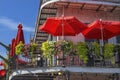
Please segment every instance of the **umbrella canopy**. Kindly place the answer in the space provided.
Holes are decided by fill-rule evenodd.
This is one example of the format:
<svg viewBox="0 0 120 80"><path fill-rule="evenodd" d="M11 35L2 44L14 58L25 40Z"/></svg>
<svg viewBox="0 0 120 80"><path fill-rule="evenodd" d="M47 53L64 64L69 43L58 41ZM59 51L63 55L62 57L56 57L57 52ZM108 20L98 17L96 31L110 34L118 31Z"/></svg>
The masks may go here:
<svg viewBox="0 0 120 80"><path fill-rule="evenodd" d="M0 66L3 66L4 64L4 62L2 60L0 63Z"/></svg>
<svg viewBox="0 0 120 80"><path fill-rule="evenodd" d="M71 16L69 17L59 17L47 18L46 22L41 26L40 25L39 30L41 30L47 32L52 35L55 36L73 36L80 33L82 31L86 29L88 27L86 25L75 18L76 17Z"/></svg>
<svg viewBox="0 0 120 80"><path fill-rule="evenodd" d="M83 34L86 38L87 39L99 39L106 40L110 38L115 36L120 35L120 22L116 21L104 21L98 20L96 21L95 21L87 26L90 27L81 33L83 33Z"/></svg>
<svg viewBox="0 0 120 80"><path fill-rule="evenodd" d="M25 43L23 30L22 29L22 24L19 24L18 26L18 30L16 38L16 45L19 44L20 41L23 41L21 42Z"/></svg>
<svg viewBox="0 0 120 80"><path fill-rule="evenodd" d="M15 46L16 46L15 42L15 38L13 38L10 46L11 50L10 48L10 57L13 57L15 53Z"/></svg>
<svg viewBox="0 0 120 80"><path fill-rule="evenodd" d="M5 76L6 72L6 70L5 69L1 69L0 72L0 76Z"/></svg>

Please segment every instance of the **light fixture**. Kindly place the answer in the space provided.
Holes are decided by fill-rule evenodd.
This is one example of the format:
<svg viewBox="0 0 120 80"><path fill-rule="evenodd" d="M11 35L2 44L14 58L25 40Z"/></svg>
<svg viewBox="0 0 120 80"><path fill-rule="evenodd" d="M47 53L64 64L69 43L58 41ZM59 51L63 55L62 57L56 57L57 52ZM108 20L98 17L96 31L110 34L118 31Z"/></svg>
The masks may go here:
<svg viewBox="0 0 120 80"><path fill-rule="evenodd" d="M62 75L62 71L59 71L58 74L60 77Z"/></svg>

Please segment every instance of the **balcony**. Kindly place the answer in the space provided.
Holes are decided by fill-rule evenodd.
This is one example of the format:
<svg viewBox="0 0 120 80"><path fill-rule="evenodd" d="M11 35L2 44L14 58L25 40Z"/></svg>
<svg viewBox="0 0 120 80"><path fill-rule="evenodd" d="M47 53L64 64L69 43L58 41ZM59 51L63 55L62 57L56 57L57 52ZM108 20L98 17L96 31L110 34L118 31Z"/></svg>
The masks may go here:
<svg viewBox="0 0 120 80"><path fill-rule="evenodd" d="M63 43L60 43L59 41L59 44L57 44L50 48L50 50L48 50L49 43L48 45L47 43L47 50L50 52L46 53L45 52L47 51L43 52L45 51L38 51L40 50L39 45L36 48L33 52L29 51L28 50L27 55L29 56L25 57L23 55L19 55L23 57L19 57L26 62L25 64L22 60L22 63L17 63L17 66L11 69L17 69L33 67L33 68L42 67L98 67L115 68L120 67L120 62L119 58L120 58L118 46L116 49L114 46L114 52L111 53L112 50L113 52L113 48L109 48L113 46L112 44L106 43L105 48L104 50L107 51L105 50L109 51L106 53L105 51L104 55L101 55L99 51L100 49L99 44L98 44L95 42L94 44L93 42L94 46L90 44L88 45L87 43L87 45L83 43L79 43L79 46L78 44L76 48L74 44L74 47L74 48L70 46L73 46L73 44L69 43L64 43L65 44L67 45L63 45L62 45ZM52 44L51 42L55 42L54 41L50 41L50 42L51 46ZM43 44L42 43L41 50L42 50L42 48ZM106 45L108 44L108 49ZM94 50L99 49L96 51ZM39 52L40 52L42 53L40 54ZM72 44L70 45L67 44ZM87 48L87 53L86 51ZM80 51L83 50L85 51ZM79 48L80 46L80 50ZM45 47L44 48L45 50ZM51 50L53 51L50 51Z"/></svg>
<svg viewBox="0 0 120 80"><path fill-rule="evenodd" d="M11 75L10 76L10 80L11 78L15 79L19 79L19 77L21 77L34 76L35 79L36 80L36 78L38 78L42 79L41 78L37 76L37 77L35 75L36 75L40 74L39 76L43 74L51 75L53 73L55 74L55 77L59 75L56 75L58 73L61 71L61 72L66 73L68 70L71 74L75 74L76 73L78 75L85 73L86 75L86 73L90 75L93 74L91 75L97 74L101 74L101 73L106 75L107 74L108 76L114 74L118 74L120 73L119 66L120 68L119 63L118 61L118 63L114 63L114 65L111 61L111 59L106 59L96 58L96 56L94 55L87 55L88 59L87 62L86 62L80 58L81 57L77 54L76 54L77 52L66 53L63 51L62 51L60 47L59 47L56 53L58 54L54 54L49 57L51 58L46 58L42 56L44 55L37 53L39 54L35 55L37 54L31 55L32 52L30 51L28 51L28 55L29 56L25 57L22 55L21 55L18 57L22 59L26 62L23 62L23 61L19 63L18 61L16 65L17 66L12 66L10 67L12 71ZM33 52L34 53L36 53L36 48ZM25 79L28 80L28 79L29 78ZM34 75L30 75L33 74L34 74ZM43 53L42 51L41 53Z"/></svg>

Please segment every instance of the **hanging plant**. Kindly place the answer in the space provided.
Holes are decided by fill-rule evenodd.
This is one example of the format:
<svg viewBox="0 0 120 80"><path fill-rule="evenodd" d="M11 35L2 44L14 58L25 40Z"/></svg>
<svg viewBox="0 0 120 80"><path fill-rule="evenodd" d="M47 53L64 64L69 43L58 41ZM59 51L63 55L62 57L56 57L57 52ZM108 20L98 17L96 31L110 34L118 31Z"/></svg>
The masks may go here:
<svg viewBox="0 0 120 80"><path fill-rule="evenodd" d="M113 51L114 49L114 45L109 43L106 43L104 46L104 57L105 59L109 59L113 57L114 55Z"/></svg>
<svg viewBox="0 0 120 80"><path fill-rule="evenodd" d="M77 54L78 54L81 60L83 60L84 63L87 63L88 59L87 53L88 54L87 44L83 42L79 42L76 46L77 50Z"/></svg>
<svg viewBox="0 0 120 80"><path fill-rule="evenodd" d="M55 54L55 43L57 42L53 41L46 41L42 43L41 49L43 52L43 56L46 58L50 57L51 55Z"/></svg>
<svg viewBox="0 0 120 80"><path fill-rule="evenodd" d="M72 51L73 45L72 41L68 41L62 40L63 41L58 41L56 44L56 45L58 49L58 51L62 51L66 54L71 52L69 51Z"/></svg>
<svg viewBox="0 0 120 80"><path fill-rule="evenodd" d="M21 40L18 45L14 48L16 48L15 52L16 50L16 55L22 54L23 53L25 49L24 50L24 45Z"/></svg>
<svg viewBox="0 0 120 80"><path fill-rule="evenodd" d="M69 54L70 55L76 55L76 45L73 44L73 42L70 42L70 46L71 44L70 49L71 47Z"/></svg>
<svg viewBox="0 0 120 80"><path fill-rule="evenodd" d="M59 45L61 46L61 52L62 50L65 54L69 54L73 47L73 43L70 41L61 41L63 42Z"/></svg>
<svg viewBox="0 0 120 80"><path fill-rule="evenodd" d="M30 44L30 51L33 52L35 51L38 45L39 44L37 44L33 42L31 43Z"/></svg>
<svg viewBox="0 0 120 80"><path fill-rule="evenodd" d="M56 41L46 41L42 43L41 49L43 52L43 54L42 55L49 60L50 64L48 65L52 66L52 55L54 55L56 51L54 50L56 50L55 47Z"/></svg>
<svg viewBox="0 0 120 80"><path fill-rule="evenodd" d="M100 50L100 46L97 42L93 42L92 46L93 45L95 55L99 58L101 57Z"/></svg>
<svg viewBox="0 0 120 80"><path fill-rule="evenodd" d="M25 51L26 52L30 52L30 49L31 45L30 44L26 44L24 45Z"/></svg>
<svg viewBox="0 0 120 80"><path fill-rule="evenodd" d="M38 45L39 44L37 44L33 42L30 43L30 46L29 50L30 48L30 53L29 54L31 55L31 59L34 64L35 61L35 57L34 52L36 49Z"/></svg>

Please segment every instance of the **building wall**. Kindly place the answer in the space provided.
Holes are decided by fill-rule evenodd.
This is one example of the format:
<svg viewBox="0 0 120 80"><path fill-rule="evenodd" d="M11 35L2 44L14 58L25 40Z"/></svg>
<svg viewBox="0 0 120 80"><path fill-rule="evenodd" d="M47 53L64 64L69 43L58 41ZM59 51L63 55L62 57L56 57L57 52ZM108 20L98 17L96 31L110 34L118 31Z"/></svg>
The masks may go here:
<svg viewBox="0 0 120 80"><path fill-rule="evenodd" d="M106 8L105 11L100 11L86 10L82 10L78 8L74 8L70 7L72 8L67 7L69 8L64 8L64 11L63 8L59 7L61 8L58 8L58 11L57 16L63 16L61 15L68 16L74 16L79 20L84 23L91 23L96 20L102 19L103 20L118 21L120 21L120 11L116 11L118 10L112 12L108 12ZM84 41L84 36L80 34L79 35L72 37L74 36L70 37L65 37L65 39L67 39L71 40L75 43L77 43L79 41ZM109 42L116 43L116 38L114 37L113 39L109 39Z"/></svg>

